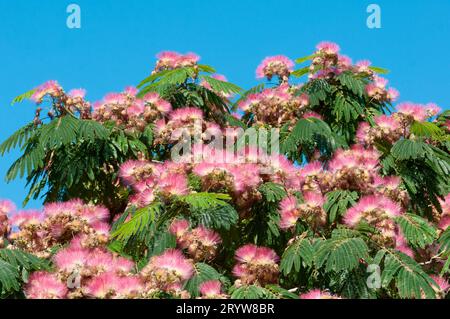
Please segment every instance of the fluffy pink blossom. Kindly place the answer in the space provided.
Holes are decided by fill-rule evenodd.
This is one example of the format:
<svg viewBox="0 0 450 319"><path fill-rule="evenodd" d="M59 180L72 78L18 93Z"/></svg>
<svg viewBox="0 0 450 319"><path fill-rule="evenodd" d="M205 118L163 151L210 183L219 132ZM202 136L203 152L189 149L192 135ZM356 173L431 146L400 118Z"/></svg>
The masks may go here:
<svg viewBox="0 0 450 319"><path fill-rule="evenodd" d="M40 272L35 272L30 275L29 279L24 291L27 298L32 299L64 299L67 295L68 290L66 286L53 274L48 273L39 271Z"/></svg>
<svg viewBox="0 0 450 319"><path fill-rule="evenodd" d="M281 78L288 77L293 70L294 64L290 59L285 56L279 55L278 56L266 57L261 63L258 67L256 71L257 78L261 78L268 77L270 80L274 76L278 76Z"/></svg>

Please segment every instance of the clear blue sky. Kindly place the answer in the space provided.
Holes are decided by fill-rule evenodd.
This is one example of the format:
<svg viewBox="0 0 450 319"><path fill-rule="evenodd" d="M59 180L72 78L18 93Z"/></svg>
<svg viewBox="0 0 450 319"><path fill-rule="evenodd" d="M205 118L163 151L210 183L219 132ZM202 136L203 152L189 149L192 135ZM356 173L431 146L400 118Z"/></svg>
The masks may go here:
<svg viewBox="0 0 450 319"><path fill-rule="evenodd" d="M319 41L328 40L339 43L343 52L355 60L368 58L376 65L390 69L389 82L401 92L401 101L434 102L445 108L450 107L450 61L448 57L450 50L450 0L409 1L375 0L317 1L295 0L228 0L224 1L204 0L74 0L70 1L60 0L0 0L0 141L33 118L34 106L28 102L10 107L12 98L49 79L56 79L67 89L83 87L88 90L88 99L92 101L99 99L107 92L121 90L124 86L136 84L148 74L155 60L153 55L162 50L192 51L201 55L203 63L212 65L231 81L248 88L256 84L255 68L266 55L284 54L292 58L308 55ZM7 169L19 153L14 152L0 159L0 198L9 198L20 204L26 193L23 180L6 184L3 178ZM71 2L81 6L82 29L68 29L66 25L66 8ZM382 29L368 29L366 7L372 3L380 4L382 11ZM29 207L39 207L41 202L30 202Z"/></svg>

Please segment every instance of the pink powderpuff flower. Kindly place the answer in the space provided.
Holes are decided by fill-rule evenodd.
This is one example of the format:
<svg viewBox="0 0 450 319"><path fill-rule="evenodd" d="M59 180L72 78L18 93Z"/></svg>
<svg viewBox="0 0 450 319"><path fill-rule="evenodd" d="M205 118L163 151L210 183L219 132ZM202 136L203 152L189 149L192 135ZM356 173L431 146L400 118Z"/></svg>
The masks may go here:
<svg viewBox="0 0 450 319"><path fill-rule="evenodd" d="M190 227L190 222L184 219L175 219L171 224L169 228L169 232L178 238L182 237L189 229Z"/></svg>
<svg viewBox="0 0 450 319"><path fill-rule="evenodd" d="M70 91L69 90L68 96L72 98L73 99L84 99L84 98L86 94L86 90L84 89L74 89Z"/></svg>
<svg viewBox="0 0 450 319"><path fill-rule="evenodd" d="M428 115L425 109L422 105L416 104L410 102L406 102L398 105L397 108L398 112L411 117L416 121L421 122L427 119Z"/></svg>
<svg viewBox="0 0 450 319"><path fill-rule="evenodd" d="M179 196L188 194L189 190L188 182L186 176L181 174L170 174L160 179L158 186L161 192L166 195L174 195Z"/></svg>
<svg viewBox="0 0 450 319"><path fill-rule="evenodd" d="M144 101L140 100L135 100L133 104L127 108L126 112L129 117L137 117L143 114L145 109L145 106Z"/></svg>
<svg viewBox="0 0 450 319"><path fill-rule="evenodd" d="M117 282L115 289L118 298L132 298L138 295L144 288L144 286L140 278L135 276L127 276L125 277L118 277Z"/></svg>
<svg viewBox="0 0 450 319"><path fill-rule="evenodd" d="M45 272L39 271L31 274L28 280L28 283L25 287L24 291L27 298L32 299L62 299L66 298L68 291L67 287L53 274Z"/></svg>
<svg viewBox="0 0 450 319"><path fill-rule="evenodd" d="M8 200L0 200L0 214L4 214L5 215L10 213L16 210L16 206L15 205L12 201Z"/></svg>
<svg viewBox="0 0 450 319"><path fill-rule="evenodd" d="M109 219L110 215L109 211L106 207L102 206L99 206L87 205L82 208L80 213L80 217L85 220L90 224L96 223L97 222L106 221Z"/></svg>
<svg viewBox="0 0 450 319"><path fill-rule="evenodd" d="M328 55L334 55L339 53L340 49L339 45L335 44L337 43L329 42L325 42L327 41L319 43L316 47L317 49L317 50L321 51Z"/></svg>
<svg viewBox="0 0 450 319"><path fill-rule="evenodd" d="M248 245L243 246L237 250L236 249L235 256L236 260L240 262L241 263L248 263L252 262L255 258L257 254L258 250L257 246L252 244L248 244Z"/></svg>
<svg viewBox="0 0 450 319"><path fill-rule="evenodd" d="M352 227L356 226L364 218L365 214L377 210L382 211L383 215L389 218L394 218L399 216L402 214L402 210L400 206L389 199L383 196L375 195L368 195L361 198L356 205L349 209L348 210L344 217L344 223Z"/></svg>
<svg viewBox="0 0 450 319"><path fill-rule="evenodd" d="M106 299L115 297L117 290L121 287L120 283L121 279L118 275L112 272L106 272L92 278L86 285L83 289L84 294L96 298L102 299Z"/></svg>
<svg viewBox="0 0 450 319"><path fill-rule="evenodd" d="M397 130L399 127L400 129L400 124L394 117L385 115L381 115L374 118L375 123L380 127L385 129L392 130L390 131Z"/></svg>
<svg viewBox="0 0 450 319"><path fill-rule="evenodd" d="M429 103L425 105L425 110L427 114L428 117L433 117L435 116L443 110L436 104L434 103Z"/></svg>
<svg viewBox="0 0 450 319"><path fill-rule="evenodd" d="M351 67L352 63L352 59L349 57L345 55L338 55L338 63L340 67L346 69L350 67Z"/></svg>
<svg viewBox="0 0 450 319"><path fill-rule="evenodd" d="M394 88L389 88L387 91L387 98L392 102L393 102L397 101L400 95L399 91Z"/></svg>
<svg viewBox="0 0 450 319"><path fill-rule="evenodd" d="M203 111L197 108L193 107L188 107L184 108L176 109L169 114L169 117L171 121L180 121L184 122L198 120L203 120Z"/></svg>
<svg viewBox="0 0 450 319"><path fill-rule="evenodd" d="M156 197L153 189L146 189L140 193L138 197L139 199L139 206L147 206L154 202L154 201Z"/></svg>
<svg viewBox="0 0 450 319"><path fill-rule="evenodd" d="M192 277L194 272L194 268L191 262L185 258L181 251L174 249L168 249L162 254L158 256L153 257L150 263L154 268L159 269L163 269L168 271L173 272L183 280L187 280Z"/></svg>
<svg viewBox="0 0 450 319"><path fill-rule="evenodd" d="M369 67L372 65L371 61L367 60L363 60L356 62L356 64L355 65L359 73L360 72L369 73L371 71Z"/></svg>
<svg viewBox="0 0 450 319"><path fill-rule="evenodd" d="M440 220L438 226L440 229L445 231L450 225L450 215L443 215Z"/></svg>
<svg viewBox="0 0 450 319"><path fill-rule="evenodd" d="M204 227L205 226L199 226L193 230L193 234L197 236L198 239L203 245L208 246L215 246L221 243L222 241L219 234L212 230Z"/></svg>
<svg viewBox="0 0 450 319"><path fill-rule="evenodd" d="M254 258L253 262L254 262L259 265L264 264L262 265L269 264L274 264L278 262L279 261L279 257L278 256L274 250L267 247L258 247L255 258Z"/></svg>
<svg viewBox="0 0 450 319"><path fill-rule="evenodd" d="M118 273L121 274L126 274L132 272L132 271L135 267L135 266L134 262L125 258L121 257L115 257L113 263L113 270Z"/></svg>
<svg viewBox="0 0 450 319"><path fill-rule="evenodd" d="M289 76L289 75L293 70L294 62L287 57L282 55L276 55L278 56L266 57L257 68L256 72L257 78L262 78L267 77L271 78L273 75L277 75L281 77L285 76Z"/></svg>
<svg viewBox="0 0 450 319"><path fill-rule="evenodd" d="M434 280L438 287L440 291L446 293L450 287L450 285L448 281L444 278L440 276L436 275L430 275L430 277Z"/></svg>
<svg viewBox="0 0 450 319"><path fill-rule="evenodd" d="M329 293L330 292L325 292L318 289L315 289L300 295L300 299L341 299L340 297L334 296Z"/></svg>
<svg viewBox="0 0 450 319"><path fill-rule="evenodd" d="M374 177L374 184L373 182L374 187L379 187L381 186L385 188L392 189L396 189L400 186L401 182L401 178L397 176L387 176L383 177L376 175Z"/></svg>
<svg viewBox="0 0 450 319"><path fill-rule="evenodd" d="M323 195L319 193L315 192L305 192L303 195L305 203L309 205L310 206L317 207L321 207L324 205L325 201L325 199Z"/></svg>
<svg viewBox="0 0 450 319"><path fill-rule="evenodd" d="M263 182L260 176L260 168L257 164L253 164L249 163L250 164L242 164L238 166L231 168L230 171L234 178L234 188L237 192L241 192L249 188L255 188Z"/></svg>
<svg viewBox="0 0 450 319"><path fill-rule="evenodd" d="M61 86L55 81L52 80L47 82L36 88L32 96L31 95L31 100L32 100L37 103L41 103L45 95L50 95L54 97L58 96L61 94L62 90Z"/></svg>
<svg viewBox="0 0 450 319"><path fill-rule="evenodd" d="M166 66L171 68L175 68L176 64L181 56L178 52L169 51L165 51L160 53L155 57L157 57L160 63Z"/></svg>
<svg viewBox="0 0 450 319"><path fill-rule="evenodd" d="M127 86L129 87L126 87L123 93L129 96L135 97L138 92L138 89L132 86Z"/></svg>
<svg viewBox="0 0 450 319"><path fill-rule="evenodd" d="M358 126L358 128L356 132L356 140L360 143L365 143L369 136L369 134L371 127L369 123L365 122L360 122Z"/></svg>
<svg viewBox="0 0 450 319"><path fill-rule="evenodd" d="M323 171L322 163L318 161L317 161L306 164L304 167L302 167L299 174L302 179L303 177L303 179L309 176L313 176L317 175Z"/></svg>
<svg viewBox="0 0 450 319"><path fill-rule="evenodd" d="M208 298L213 298L222 294L221 287L222 285L220 281L216 280L210 280L204 282L199 286L199 290L202 296Z"/></svg>
<svg viewBox="0 0 450 319"><path fill-rule="evenodd" d="M56 254L53 258L54 263L59 270L64 272L71 275L74 271L78 271L86 266L87 261L89 258L89 251L85 249L81 249L69 247L69 248L61 250Z"/></svg>
<svg viewBox="0 0 450 319"><path fill-rule="evenodd" d="M9 222L11 226L15 226L21 228L28 225L39 225L43 220L43 214L41 211L33 210L24 210L12 215L10 219L9 218Z"/></svg>
<svg viewBox="0 0 450 319"><path fill-rule="evenodd" d="M177 62L177 66L186 67L195 65L200 60L200 56L194 53L190 52L180 57Z"/></svg>
<svg viewBox="0 0 450 319"><path fill-rule="evenodd" d="M412 258L414 258L414 251L409 247L405 238L402 232L398 232L395 236L395 249L403 253Z"/></svg>
<svg viewBox="0 0 450 319"><path fill-rule="evenodd" d="M87 266L95 270L100 273L112 271L114 269L113 256L108 252L101 249L95 249L90 252L90 253L89 257L86 263Z"/></svg>

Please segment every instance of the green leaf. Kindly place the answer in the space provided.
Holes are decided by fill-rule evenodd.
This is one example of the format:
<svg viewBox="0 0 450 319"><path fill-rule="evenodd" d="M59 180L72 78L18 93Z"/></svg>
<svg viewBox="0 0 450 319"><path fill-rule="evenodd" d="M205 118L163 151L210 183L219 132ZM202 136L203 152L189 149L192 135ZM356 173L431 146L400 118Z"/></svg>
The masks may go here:
<svg viewBox="0 0 450 319"><path fill-rule="evenodd" d="M308 67L303 67L303 68L296 70L291 73L292 76L300 78L301 77L304 75L308 74L310 70L310 68Z"/></svg>
<svg viewBox="0 0 450 319"><path fill-rule="evenodd" d="M427 152L431 151L430 150L427 144L421 141L410 140L408 139L404 139L396 142L391 149L391 153L395 158L399 160L403 160L423 158Z"/></svg>
<svg viewBox="0 0 450 319"><path fill-rule="evenodd" d="M139 235L143 235L143 233L147 232L150 226L157 218L161 212L161 204L157 202L145 207L137 210L132 216L130 220L118 226L117 226L116 230L111 233L111 238L113 238L123 242L128 242L130 238Z"/></svg>
<svg viewBox="0 0 450 319"><path fill-rule="evenodd" d="M266 289L259 286L254 285L251 285L247 286L242 286L238 288L237 288L233 286L231 295L231 299L276 299L277 296Z"/></svg>
<svg viewBox="0 0 450 319"><path fill-rule="evenodd" d="M14 98L11 103L11 106L17 103L19 103L26 99L29 99L33 95L36 90L37 89L33 89L31 90L26 92Z"/></svg>
<svg viewBox="0 0 450 319"><path fill-rule="evenodd" d="M271 182L267 182L267 183L262 184L258 189L265 198L267 202L277 202L287 196L287 195L286 191L282 185L275 183Z"/></svg>
<svg viewBox="0 0 450 319"><path fill-rule="evenodd" d="M293 268L297 274L300 270L302 264L305 266L312 266L314 259L314 250L312 245L309 239L304 236L300 236L299 238L295 240L292 244L288 246L282 256L280 264L280 271L285 275L289 275Z"/></svg>
<svg viewBox="0 0 450 319"><path fill-rule="evenodd" d="M379 67L373 66L369 66L369 69L377 73L382 74L388 74L390 71L387 69Z"/></svg>
<svg viewBox="0 0 450 319"><path fill-rule="evenodd" d="M334 222L338 216L342 216L347 210L347 209L355 204L358 198L358 194L354 191L342 190L336 190L326 194L327 201L324 205L324 210L327 212L330 223Z"/></svg>
<svg viewBox="0 0 450 319"><path fill-rule="evenodd" d="M437 232L436 228L431 225L428 221L414 214L406 214L396 219L397 223L399 224L406 239L413 247L417 247L424 248L428 245L434 242L437 237Z"/></svg>
<svg viewBox="0 0 450 319"><path fill-rule="evenodd" d="M240 87L232 83L219 80L209 76L199 76L204 80L210 85L213 90L213 91L220 92L227 94L235 94L241 92L242 90Z"/></svg>
<svg viewBox="0 0 450 319"><path fill-rule="evenodd" d="M300 64L306 61L314 59L317 55L318 54L312 54L314 55L305 56L305 57L298 58L294 61L298 64Z"/></svg>
<svg viewBox="0 0 450 319"><path fill-rule="evenodd" d="M434 123L430 122L419 122L415 121L411 126L410 129L411 133L412 133L417 136L422 137L437 139L437 140L443 137L444 133L441 128Z"/></svg>
<svg viewBox="0 0 450 319"><path fill-rule="evenodd" d="M362 238L332 238L322 242L317 250L315 262L318 268L319 268L325 265L325 271L330 272L332 271L337 272L345 270L351 270L357 267L359 264L360 259L368 259L368 247Z"/></svg>
<svg viewBox="0 0 450 319"><path fill-rule="evenodd" d="M202 283L206 281L215 280L224 280L222 275L219 273L212 267L207 264L203 263L195 263L195 271L193 276L185 283L184 288L190 293L192 297L197 297L200 295L199 288Z"/></svg>
<svg viewBox="0 0 450 319"><path fill-rule="evenodd" d="M436 286L436 284L421 268L414 259L398 251L396 251L385 249L386 253L384 261L384 268L381 275L381 279L382 287L387 288L394 279L400 298L410 298L421 299L423 294L428 298L435 299L435 293L432 286Z"/></svg>

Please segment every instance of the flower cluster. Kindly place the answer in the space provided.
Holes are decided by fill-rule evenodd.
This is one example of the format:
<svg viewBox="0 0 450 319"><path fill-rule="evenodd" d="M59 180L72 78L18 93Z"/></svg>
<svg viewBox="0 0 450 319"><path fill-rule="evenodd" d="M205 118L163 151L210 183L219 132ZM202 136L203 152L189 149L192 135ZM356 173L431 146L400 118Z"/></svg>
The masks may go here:
<svg viewBox="0 0 450 319"><path fill-rule="evenodd" d="M49 81L34 89L31 99L34 102L39 105L43 103L45 97L49 97L52 105L47 115L52 119L56 116L63 114L73 114L78 113L81 118L90 118L91 108L90 103L83 100L87 92L83 89L76 89L72 90L67 94L60 85L55 81ZM37 107L34 122L37 125L42 123L40 116L42 109L43 108Z"/></svg>
<svg viewBox="0 0 450 319"><path fill-rule="evenodd" d="M200 299L227 299L228 297L227 295L222 292L222 285L220 281L216 280L210 280L204 282L199 286L199 290L202 296L201 295Z"/></svg>
<svg viewBox="0 0 450 319"><path fill-rule="evenodd" d="M235 282L235 286L257 284L263 286L269 284L278 283L279 268L277 263L279 259L276 253L272 249L265 247L260 247L250 244L248 244L236 250L235 257L237 263L233 269L233 274L240 279Z"/></svg>
<svg viewBox="0 0 450 319"><path fill-rule="evenodd" d="M24 211L18 212L10 218L10 226L18 230L10 234L9 238L12 242L14 247L19 248L44 258L49 257L53 248L57 245L63 245L71 241L75 235L79 235L80 244L84 247L93 247L106 244L109 239L109 230L110 226L108 220L110 216L108 210L101 206L86 205L81 200L73 200L68 202L48 204L44 206L43 212L37 211Z"/></svg>
<svg viewBox="0 0 450 319"><path fill-rule="evenodd" d="M325 291L321 291L320 289L315 289L300 295L300 299L342 299L341 297L337 296Z"/></svg>
<svg viewBox="0 0 450 319"><path fill-rule="evenodd" d="M169 51L165 51L158 54L157 57L158 59L153 73L157 73L166 70L170 70L178 68L187 67L192 67L196 66L198 61L201 60L199 56L193 53L181 54L177 52Z"/></svg>
<svg viewBox="0 0 450 319"><path fill-rule="evenodd" d="M67 248L61 250L52 258L56 269L54 273L40 271L32 274L25 289L26 297L33 299L58 299L67 298L72 299L87 298L110 299L121 299L152 298L161 293L167 293L184 298L189 298L189 294L182 289L182 285L193 275L194 270L192 262L184 257L179 250L167 250L161 255L152 257L148 264L141 271L137 273L134 262L109 252L101 246L86 248L82 245L81 237L75 237ZM212 294L211 288L206 288L205 294Z"/></svg>
<svg viewBox="0 0 450 319"><path fill-rule="evenodd" d="M361 198L358 203L347 211L344 217L344 223L350 227L355 227L362 222L364 222L377 229L380 233L381 239L385 242L395 239L397 232L397 228L394 219L400 216L403 212L402 208L397 204L386 197L375 195L369 195Z"/></svg>
<svg viewBox="0 0 450 319"><path fill-rule="evenodd" d="M371 184L379 169L379 159L380 155L378 151L374 149L367 149L360 145L355 144L348 150L340 149L336 151L332 159L328 164L328 169L323 176L322 184L325 191L336 189L359 190L365 190Z"/></svg>
<svg viewBox="0 0 450 319"><path fill-rule="evenodd" d="M280 82L287 82L291 73L292 73L294 65L293 61L285 56L279 55L265 58L257 68L256 72L257 78L262 78L266 77L270 81L276 75L280 80Z"/></svg>
<svg viewBox="0 0 450 319"><path fill-rule="evenodd" d="M204 116L203 111L197 108L191 107L186 107L184 108L176 109L170 113L167 120L163 118L155 122L155 139L154 144L167 144L182 141L190 141L193 137L202 140L208 140L211 136L220 135L222 134L222 129L218 124L204 120Z"/></svg>
<svg viewBox="0 0 450 319"><path fill-rule="evenodd" d="M192 258L196 261L204 261L211 260L216 256L218 247L221 242L220 236L214 231L201 226L191 229L189 221L182 219L176 219L171 223L169 230L176 237L178 246L183 249L185 249Z"/></svg>
<svg viewBox="0 0 450 319"><path fill-rule="evenodd" d="M137 91L134 87L128 87L123 93L111 93L106 95L101 102L94 103L92 117L95 120L101 123L112 122L119 126L123 126L126 131L143 131L147 125L165 117L170 112L172 108L171 104L160 97L158 93L152 92L147 94L141 99L136 97Z"/></svg>
<svg viewBox="0 0 450 319"><path fill-rule="evenodd" d="M281 184L291 191L299 187L300 180L297 167L283 156L279 155L268 155L261 150L245 148L236 153L230 153L224 150L217 150L206 145L194 145L192 151L190 160L185 163L176 163L168 161L164 163L156 163L145 161L138 161L132 160L125 163L121 166L120 175L125 184L131 187L136 192L131 198L130 203L139 207L149 205L159 196L164 199L174 195L185 195L191 192L188 182L188 177L191 173L199 178L202 191L227 193L231 195L234 203L239 209L243 217L254 203L262 198L258 188L264 182L272 182Z"/></svg>
<svg viewBox="0 0 450 319"><path fill-rule="evenodd" d="M282 85L272 88L265 89L260 93L251 94L244 100L239 103L239 106L241 110L247 113L252 113L254 122L259 125L264 125L268 124L273 126L278 127L286 123L290 123L295 124L295 120L308 113L309 98L305 93L298 96L294 94L298 88L294 86L290 87L287 83Z"/></svg>
<svg viewBox="0 0 450 319"><path fill-rule="evenodd" d="M141 270L141 275L145 282L146 290L150 292L155 291L165 291L180 295L188 299L189 295L186 291L182 290L183 285L187 280L191 278L194 272L194 266L191 260L185 258L181 251L173 249L169 249L161 255L152 257L147 265Z"/></svg>
<svg viewBox="0 0 450 319"><path fill-rule="evenodd" d="M303 203L299 203L299 200L293 196L289 196L283 199L280 203L280 227L283 229L288 229L294 227L299 219L309 224L314 228L325 225L327 216L323 208L325 200L321 193L309 192L304 192L303 195L304 199Z"/></svg>
<svg viewBox="0 0 450 319"><path fill-rule="evenodd" d="M4 240L8 235L10 231L11 228L8 219L8 214L14 211L15 210L15 206L14 205L11 201L7 200L0 200L0 248L3 248L4 244Z"/></svg>

